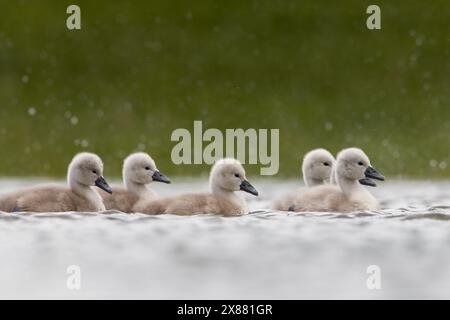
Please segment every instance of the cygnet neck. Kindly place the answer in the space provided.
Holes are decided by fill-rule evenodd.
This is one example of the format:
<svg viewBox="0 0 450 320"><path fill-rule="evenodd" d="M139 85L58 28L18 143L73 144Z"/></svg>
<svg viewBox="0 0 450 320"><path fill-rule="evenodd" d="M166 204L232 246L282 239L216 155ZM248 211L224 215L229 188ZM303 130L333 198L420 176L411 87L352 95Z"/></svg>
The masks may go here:
<svg viewBox="0 0 450 320"><path fill-rule="evenodd" d="M238 206L242 208L247 208L247 206L245 200L240 197L233 191L228 190L223 188L216 184L211 183L210 187L212 195L218 196L224 198Z"/></svg>
<svg viewBox="0 0 450 320"><path fill-rule="evenodd" d="M225 196L229 196L234 195L234 192L229 190L227 190L219 186L219 185L212 182L210 185L211 193L215 195Z"/></svg>
<svg viewBox="0 0 450 320"><path fill-rule="evenodd" d="M150 192L149 188L148 190L145 184L135 182L130 179L125 179L124 182L125 188L130 192L139 196L143 195Z"/></svg>
<svg viewBox="0 0 450 320"><path fill-rule="evenodd" d="M75 193L81 196L86 197L90 193L94 193L90 186L85 185L79 182L74 176L72 172L69 172L68 177L68 184L70 189Z"/></svg>
<svg viewBox="0 0 450 320"><path fill-rule="evenodd" d="M92 189L92 187L81 183L75 179L75 178L71 172L69 172L68 177L68 183L70 190L79 196L89 201L96 207L97 211L102 211L106 210L102 200L99 194Z"/></svg>
<svg viewBox="0 0 450 320"><path fill-rule="evenodd" d="M337 175L337 182L340 188L345 195L349 196L354 195L360 193L367 193L366 189L360 184L358 180L354 180L344 177Z"/></svg>

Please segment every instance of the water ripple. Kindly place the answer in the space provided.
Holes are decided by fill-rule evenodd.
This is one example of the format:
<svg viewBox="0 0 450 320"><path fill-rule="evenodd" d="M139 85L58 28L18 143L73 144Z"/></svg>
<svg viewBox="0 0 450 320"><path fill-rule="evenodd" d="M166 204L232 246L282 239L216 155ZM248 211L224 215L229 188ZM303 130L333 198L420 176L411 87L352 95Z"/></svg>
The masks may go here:
<svg viewBox="0 0 450 320"><path fill-rule="evenodd" d="M287 299L298 298L412 298L450 298L450 235L449 231L450 205L450 183L434 183L403 182L383 184L383 188L371 189L381 201L384 209L349 213L285 212L263 209L269 207L269 195L262 201L250 198L251 213L233 218L209 214L192 216L127 214L112 210L99 213L70 212L66 213L0 213L0 298L20 297L41 298L53 297L60 298L190 298L217 299L235 298ZM84 289L76 293L66 289L66 270L68 265L78 265L82 268ZM383 289L376 292L366 289L367 268L370 264L380 266L383 276ZM266 185L265 190L286 191L286 184ZM185 190L193 189L189 183Z"/></svg>

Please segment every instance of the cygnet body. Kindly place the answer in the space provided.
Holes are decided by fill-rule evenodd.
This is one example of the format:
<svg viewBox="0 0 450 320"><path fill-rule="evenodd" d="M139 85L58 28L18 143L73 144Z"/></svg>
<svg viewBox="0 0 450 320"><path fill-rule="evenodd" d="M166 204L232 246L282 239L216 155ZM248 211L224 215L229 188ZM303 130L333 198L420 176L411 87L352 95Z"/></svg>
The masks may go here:
<svg viewBox="0 0 450 320"><path fill-rule="evenodd" d="M333 166L335 160L332 154L325 149L319 148L320 149L315 149L307 153L304 157L302 163L302 171L304 183L307 188L325 184L329 182ZM299 193L303 192L305 188L301 187L296 190L285 195L275 201L272 206L273 209L278 210L287 211L292 206L295 199Z"/></svg>
<svg viewBox="0 0 450 320"><path fill-rule="evenodd" d="M371 167L370 160L363 151L357 148L349 148L341 151L338 155L335 166L337 185L323 185L307 189L296 197L294 205L290 209L294 211L322 211L345 212L368 210L375 210L379 208L379 202L361 185L377 186L371 178L379 180L384 180L383 176Z"/></svg>
<svg viewBox="0 0 450 320"><path fill-rule="evenodd" d="M132 211L150 214L161 214L166 213L182 215L187 215L207 213L221 214L227 216L245 214L249 210L245 200L238 196L235 192L241 190L257 196L258 192L246 179L245 171L240 162L234 159L221 159L215 163L210 172L210 193L191 193L160 199L139 204Z"/></svg>
<svg viewBox="0 0 450 320"><path fill-rule="evenodd" d="M103 191L99 192L104 202L106 209L111 210L117 210L128 213L132 212L132 208L140 201L146 201L157 197L156 193L145 186L155 181L166 183L170 183L170 180L158 170L154 161L147 153L140 152L129 155L124 161L122 174L125 188L114 188L114 193L111 194Z"/></svg>
<svg viewBox="0 0 450 320"><path fill-rule="evenodd" d="M59 212L72 211L93 212L104 211L105 207L101 198L97 192L92 189L92 186L96 186L108 192L113 192L103 177L103 164L101 160L97 155L90 153L80 153L73 158L68 168L68 187L56 185L44 185L23 189L0 197L0 208L5 208L7 212L16 211L47 212Z"/></svg>

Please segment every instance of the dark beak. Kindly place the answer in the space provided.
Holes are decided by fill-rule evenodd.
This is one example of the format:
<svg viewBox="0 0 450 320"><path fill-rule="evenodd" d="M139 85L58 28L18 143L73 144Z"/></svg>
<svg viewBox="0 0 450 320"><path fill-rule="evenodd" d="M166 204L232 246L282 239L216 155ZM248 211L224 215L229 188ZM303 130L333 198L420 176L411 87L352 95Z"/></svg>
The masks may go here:
<svg viewBox="0 0 450 320"><path fill-rule="evenodd" d="M171 183L170 179L166 177L166 176L162 174L158 171L155 171L153 175L152 176L153 181L156 181L169 184Z"/></svg>
<svg viewBox="0 0 450 320"><path fill-rule="evenodd" d="M372 178L377 180L384 181L385 179L385 177L374 169L374 168L369 166L365 171L365 177L368 178Z"/></svg>
<svg viewBox="0 0 450 320"><path fill-rule="evenodd" d="M372 179L368 178L363 178L365 179L360 179L359 182L360 184L373 187L376 187L376 184Z"/></svg>
<svg viewBox="0 0 450 320"><path fill-rule="evenodd" d="M240 185L240 190L247 192L253 195L258 196L258 192L247 180L243 180Z"/></svg>
<svg viewBox="0 0 450 320"><path fill-rule="evenodd" d="M99 188L103 190L108 193L112 194L112 189L109 185L104 178L104 177L101 176L95 181L95 185Z"/></svg>

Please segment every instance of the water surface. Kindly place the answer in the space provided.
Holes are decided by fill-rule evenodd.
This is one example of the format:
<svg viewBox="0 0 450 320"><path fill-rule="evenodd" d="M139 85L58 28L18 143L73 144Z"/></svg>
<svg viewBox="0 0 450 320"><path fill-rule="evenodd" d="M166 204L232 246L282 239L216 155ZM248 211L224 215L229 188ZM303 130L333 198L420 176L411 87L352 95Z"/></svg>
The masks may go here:
<svg viewBox="0 0 450 320"><path fill-rule="evenodd" d="M171 215L151 216L140 214L125 214L113 211L96 214L80 213L0 214L0 298L61 298L212 299L216 298L229 299L251 298L260 299L344 298L450 298L450 182L400 181L382 183L380 187L371 190L381 200L383 209L377 212L362 212L350 214L319 213L284 213L267 210L271 199L297 186L297 182L265 181L251 181L260 189L261 197L246 196L253 212L245 216L228 218L211 215L184 217ZM159 193L165 194L196 190L207 190L207 184L198 180L178 180L177 184L153 186ZM66 285L68 275L65 271L69 265L78 265L81 269L81 290L69 290ZM368 265L378 265L381 271L381 290L369 290L366 285ZM0 182L0 193L38 181L4 180Z"/></svg>

